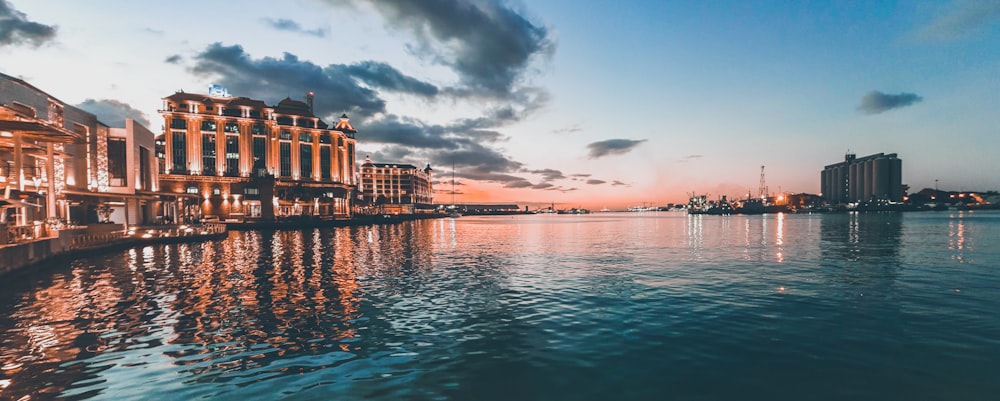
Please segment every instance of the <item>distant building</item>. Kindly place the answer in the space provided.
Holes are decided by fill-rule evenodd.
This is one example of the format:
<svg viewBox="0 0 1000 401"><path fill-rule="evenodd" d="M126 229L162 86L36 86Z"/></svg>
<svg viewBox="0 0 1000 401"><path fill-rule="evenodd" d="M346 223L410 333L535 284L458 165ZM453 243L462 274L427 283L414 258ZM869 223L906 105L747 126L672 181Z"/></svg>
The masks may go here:
<svg viewBox="0 0 1000 401"><path fill-rule="evenodd" d="M848 153L843 162L826 166L821 174L821 186L822 196L831 204L865 203L879 200L902 201L904 189L902 182L902 174L901 161L896 154L886 154L880 153L858 158L854 154Z"/></svg>
<svg viewBox="0 0 1000 401"><path fill-rule="evenodd" d="M360 167L360 178L358 190L363 203L372 211L376 210L381 213L402 214L411 214L424 211L429 212L433 210L433 187L431 179L433 171L429 165L422 169L410 164L374 163L368 156Z"/></svg>
<svg viewBox="0 0 1000 401"><path fill-rule="evenodd" d="M313 114L311 92L304 102L286 98L274 106L268 106L263 101L229 95L224 88L213 86L208 95L178 92L163 99L164 132L158 140L161 160L160 182L164 191L184 195L173 207L175 216L200 217L273 219L277 217L314 216L329 218L350 218L355 180L355 131L346 114L332 127Z"/></svg>

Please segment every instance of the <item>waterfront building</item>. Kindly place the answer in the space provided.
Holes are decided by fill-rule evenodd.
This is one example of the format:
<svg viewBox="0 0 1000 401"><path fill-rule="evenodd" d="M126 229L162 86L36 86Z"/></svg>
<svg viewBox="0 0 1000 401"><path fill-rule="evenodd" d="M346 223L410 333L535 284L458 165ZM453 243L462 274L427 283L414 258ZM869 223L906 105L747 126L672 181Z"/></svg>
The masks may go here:
<svg viewBox="0 0 1000 401"><path fill-rule="evenodd" d="M852 153L847 153L843 162L829 165L825 167L821 174L821 186L822 196L831 204L863 203L881 200L886 201L900 202L903 198L904 187L902 183L902 174L901 161L895 153L889 154L880 153L858 158Z"/></svg>
<svg viewBox="0 0 1000 401"><path fill-rule="evenodd" d="M188 196L169 206L177 218L268 219L297 216L313 216L332 219L350 217L352 208L351 199L356 184L355 149L355 131L345 113L332 127L313 113L313 94L309 92L305 102L288 98L271 107L260 100L230 96L224 88L212 86L207 94L178 92L163 98L164 132L159 138L160 184L164 191Z"/></svg>
<svg viewBox="0 0 1000 401"><path fill-rule="evenodd" d="M431 180L433 171L429 164L423 169L410 164L373 163L368 155L360 168L360 178L358 188L359 196L370 212L375 212L393 214L410 214L433 211L433 185Z"/></svg>
<svg viewBox="0 0 1000 401"><path fill-rule="evenodd" d="M35 237L44 236L40 231L46 228L58 228L67 223L87 224L94 223L143 224L153 220L157 188L153 178L155 163L152 158L153 136L149 130L131 120L122 128L112 128L100 122L95 115L68 104L20 79L0 74L0 200L0 222L23 226L38 226Z"/></svg>

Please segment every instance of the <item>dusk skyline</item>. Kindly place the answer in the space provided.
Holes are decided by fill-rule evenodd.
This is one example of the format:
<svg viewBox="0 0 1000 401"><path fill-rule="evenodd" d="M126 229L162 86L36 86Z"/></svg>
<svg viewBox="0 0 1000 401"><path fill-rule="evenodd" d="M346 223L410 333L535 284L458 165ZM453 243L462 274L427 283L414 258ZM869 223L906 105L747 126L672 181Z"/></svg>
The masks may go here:
<svg viewBox="0 0 1000 401"><path fill-rule="evenodd" d="M896 153L903 162L903 182L913 191L937 185L946 190L1000 190L1000 168L992 157L998 147L1000 88L1000 2L976 1L902 3L876 2L858 7L760 2L567 2L518 3L494 1L451 2L293 1L279 4L251 1L237 7L223 3L176 2L145 4L117 1L87 7L75 1L0 1L0 72L23 79L64 101L92 111L112 126L130 115L160 133L162 99L178 90L203 94L212 83L226 86L231 94L264 100L270 104L316 92L316 113L329 122L345 111L358 131L358 160L433 165L439 177L438 197L449 197L451 167L455 166L460 202L558 203L596 207L684 201L688 192L735 195L757 190L761 165L765 165L769 191L818 193L823 166L841 161L844 154Z"/></svg>

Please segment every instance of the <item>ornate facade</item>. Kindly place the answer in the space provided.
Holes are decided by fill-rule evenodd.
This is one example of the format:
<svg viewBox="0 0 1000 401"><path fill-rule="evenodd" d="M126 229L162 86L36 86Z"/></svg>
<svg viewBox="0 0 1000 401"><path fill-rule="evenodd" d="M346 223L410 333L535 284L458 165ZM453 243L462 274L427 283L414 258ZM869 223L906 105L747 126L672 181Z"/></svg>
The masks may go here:
<svg viewBox="0 0 1000 401"><path fill-rule="evenodd" d="M189 195L188 199L176 205L176 216L233 219L253 218L268 219L296 216L314 216L326 218L348 218L351 214L351 201L355 180L355 131L346 114L332 127L313 114L311 92L304 102L286 98L274 106L268 106L263 101L228 95L223 88L213 87L208 95L178 92L163 99L164 132L159 141L161 148L160 182L163 191Z"/></svg>

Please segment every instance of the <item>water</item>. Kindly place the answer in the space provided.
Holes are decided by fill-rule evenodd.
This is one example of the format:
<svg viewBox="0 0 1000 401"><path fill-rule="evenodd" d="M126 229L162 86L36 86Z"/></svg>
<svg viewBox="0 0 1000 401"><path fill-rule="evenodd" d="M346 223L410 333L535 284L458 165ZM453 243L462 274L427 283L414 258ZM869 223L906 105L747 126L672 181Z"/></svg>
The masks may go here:
<svg viewBox="0 0 1000 401"><path fill-rule="evenodd" d="M669 213L482 217L420 221L391 226L272 232L231 232L227 239L208 243L149 246L76 261L0 282L0 399L127 399L606 400L862 400L995 400L1000 388L1000 212L927 212L923 213L735 216L689 216Z"/></svg>

